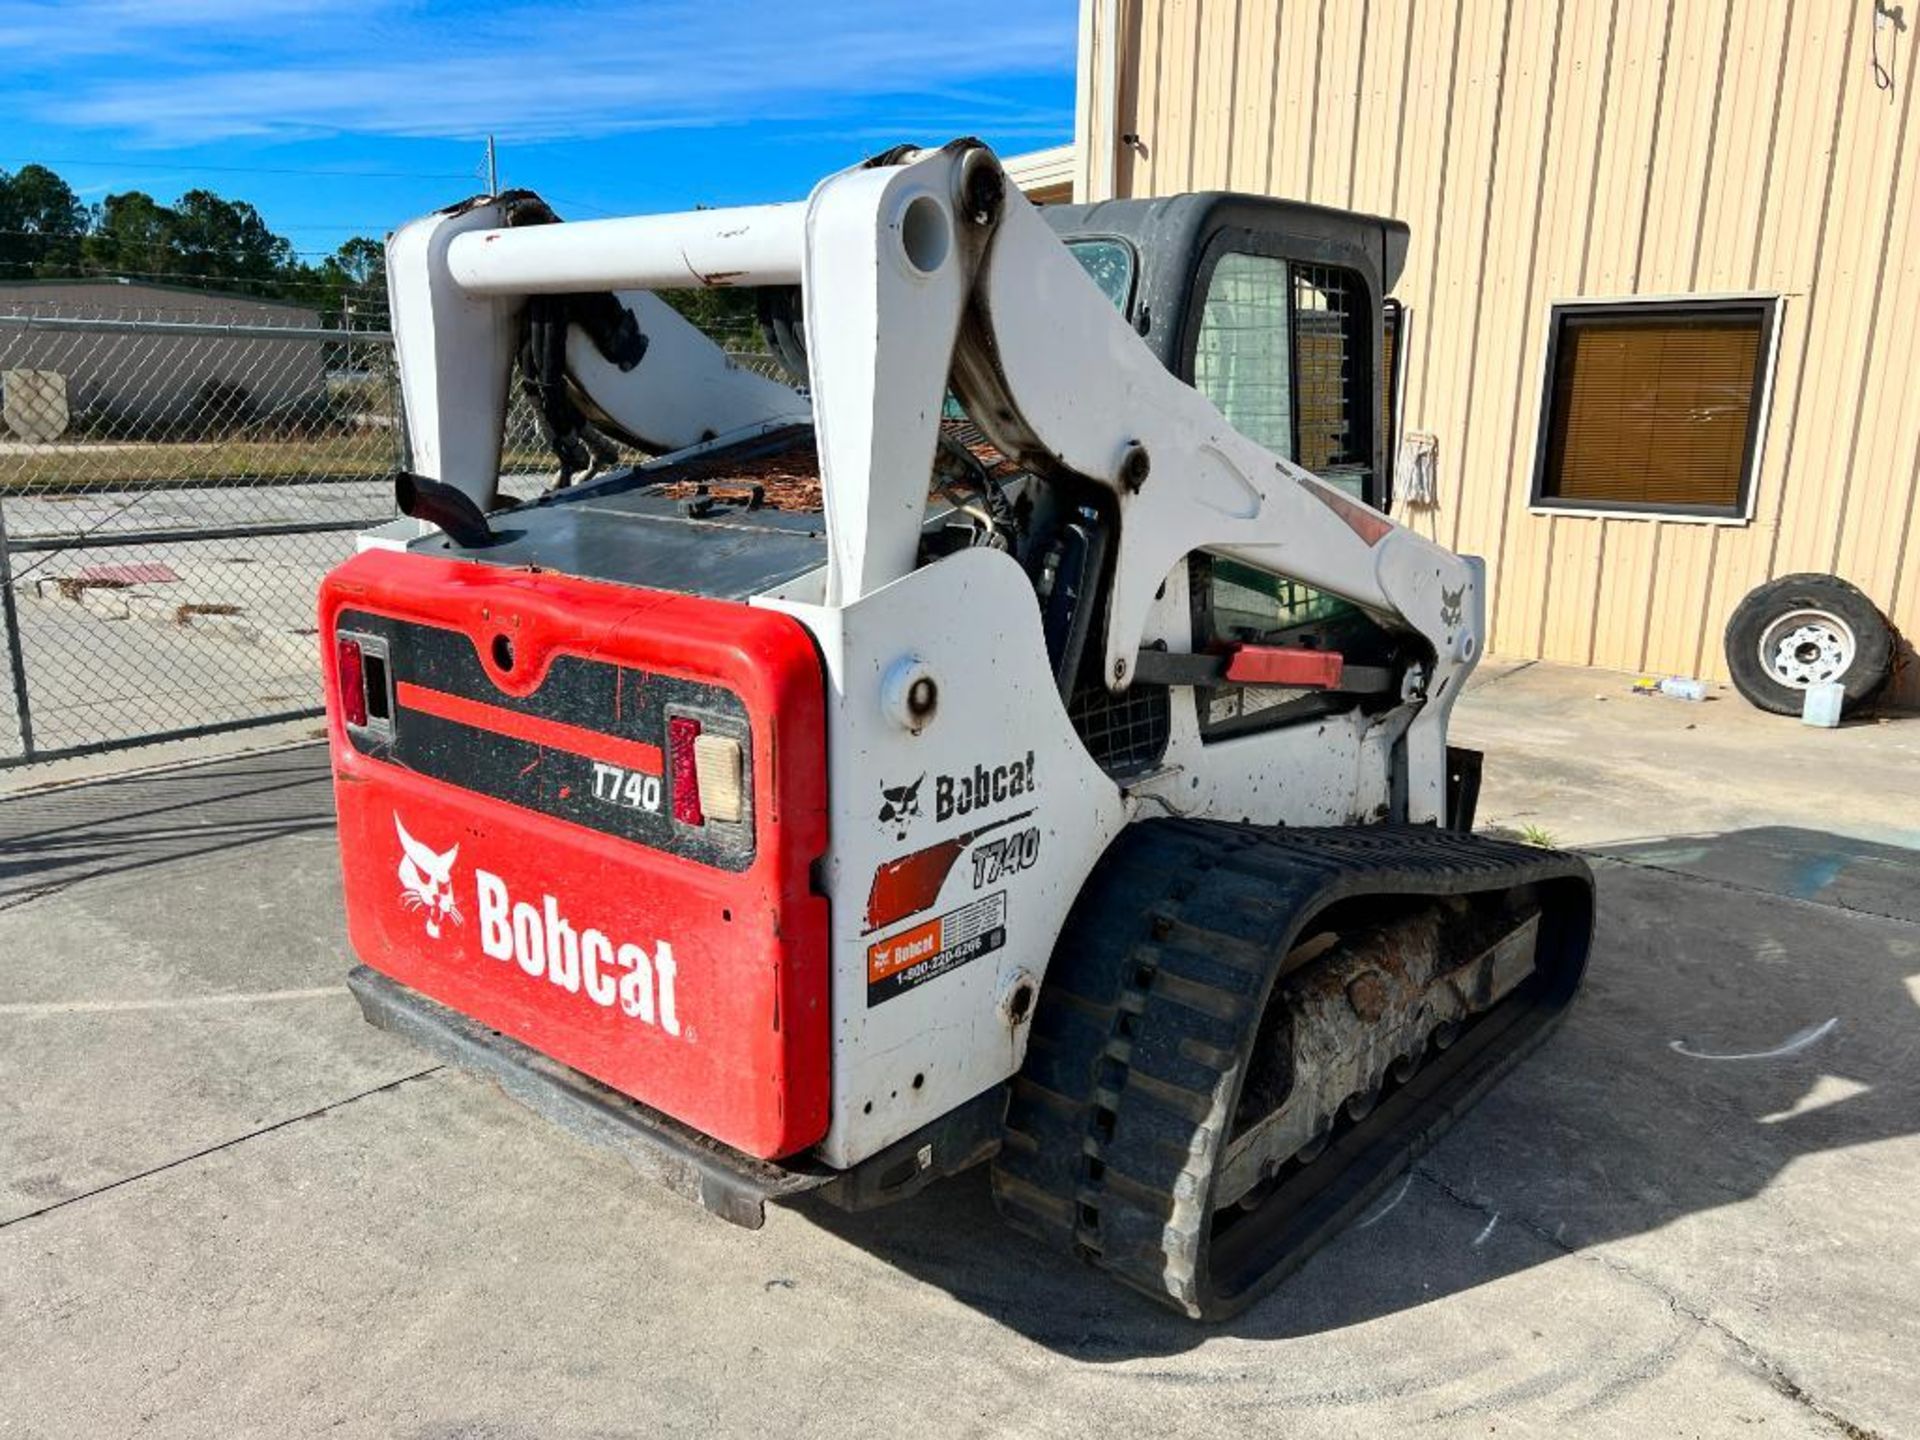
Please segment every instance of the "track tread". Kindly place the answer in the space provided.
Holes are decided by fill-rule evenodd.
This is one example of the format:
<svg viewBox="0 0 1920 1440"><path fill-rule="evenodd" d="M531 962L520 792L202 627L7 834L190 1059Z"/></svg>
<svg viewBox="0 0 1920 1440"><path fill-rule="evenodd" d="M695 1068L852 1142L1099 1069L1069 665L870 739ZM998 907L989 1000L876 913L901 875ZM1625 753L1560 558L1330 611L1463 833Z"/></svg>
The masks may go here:
<svg viewBox="0 0 1920 1440"><path fill-rule="evenodd" d="M1155 820L1132 826L1097 869L1064 929L1043 989L1026 1066L1013 1084L1007 1119L1008 1141L992 1167L996 1205L1015 1228L1090 1260L1136 1289L1194 1316L1220 1316L1243 1307L1298 1259L1226 1301L1213 1294L1207 1279L1208 1194L1237 1095L1239 1064L1278 968L1305 919L1337 899L1370 894L1448 895L1546 881L1591 880L1582 861L1550 851L1422 827L1272 829L1205 821Z"/></svg>

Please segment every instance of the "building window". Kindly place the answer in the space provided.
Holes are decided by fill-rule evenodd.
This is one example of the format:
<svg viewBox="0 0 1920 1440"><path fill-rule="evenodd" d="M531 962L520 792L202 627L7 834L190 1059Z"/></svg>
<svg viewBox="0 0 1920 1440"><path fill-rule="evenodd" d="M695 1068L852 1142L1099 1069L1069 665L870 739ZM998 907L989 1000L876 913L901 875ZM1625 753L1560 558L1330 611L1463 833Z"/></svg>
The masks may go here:
<svg viewBox="0 0 1920 1440"><path fill-rule="evenodd" d="M1554 306L1550 327L1546 385L1532 502L1543 508L1721 518L1746 517L1770 362L1775 303L1770 300L1656 302Z"/></svg>

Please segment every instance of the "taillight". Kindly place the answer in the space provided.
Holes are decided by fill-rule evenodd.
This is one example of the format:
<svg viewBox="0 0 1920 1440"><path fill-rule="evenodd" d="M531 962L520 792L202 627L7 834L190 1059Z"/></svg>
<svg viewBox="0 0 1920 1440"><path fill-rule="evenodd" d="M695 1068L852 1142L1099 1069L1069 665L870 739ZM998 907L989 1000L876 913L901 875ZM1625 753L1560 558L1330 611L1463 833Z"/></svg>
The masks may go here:
<svg viewBox="0 0 1920 1440"><path fill-rule="evenodd" d="M739 739L713 734L701 734L693 745L701 807L708 818L720 823L737 824L742 820L744 809L744 757Z"/></svg>
<svg viewBox="0 0 1920 1440"><path fill-rule="evenodd" d="M699 720L688 716L670 716L667 723L673 814L676 821L692 826L704 826L705 820L699 789L696 744L702 729Z"/></svg>
<svg viewBox="0 0 1920 1440"><path fill-rule="evenodd" d="M341 636L337 642L337 670L342 718L348 726L363 727L368 723L368 715L364 660L362 647L358 640L347 636Z"/></svg>

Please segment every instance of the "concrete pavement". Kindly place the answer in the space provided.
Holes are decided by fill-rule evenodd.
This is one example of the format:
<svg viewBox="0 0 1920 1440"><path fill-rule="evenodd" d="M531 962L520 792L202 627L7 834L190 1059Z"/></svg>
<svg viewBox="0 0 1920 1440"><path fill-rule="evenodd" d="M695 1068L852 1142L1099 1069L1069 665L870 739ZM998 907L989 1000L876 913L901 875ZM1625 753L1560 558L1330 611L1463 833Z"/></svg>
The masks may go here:
<svg viewBox="0 0 1920 1440"><path fill-rule="evenodd" d="M940 1435L1915 1435L1920 1407L1920 1258L1912 1200L1920 1181L1920 855L1900 844L1884 793L1914 779L1902 726L1831 733L1804 754L1845 780L1811 807L1766 742L1791 722L1711 747L1739 814L1675 800L1704 755L1650 735L1669 712L1574 699L1592 671L1490 676L1463 705L1460 730L1490 742L1487 815L1546 826L1594 853L1603 897L1591 985L1564 1027L1365 1217L1260 1307L1220 1330L1190 1327L1001 1228L977 1172L875 1215L777 1207L761 1233L739 1232L635 1180L623 1165L361 1022L347 996L325 757L311 747L0 802L0 1434L539 1436L914 1433ZM1634 766L1636 798L1611 795L1615 765Z"/></svg>

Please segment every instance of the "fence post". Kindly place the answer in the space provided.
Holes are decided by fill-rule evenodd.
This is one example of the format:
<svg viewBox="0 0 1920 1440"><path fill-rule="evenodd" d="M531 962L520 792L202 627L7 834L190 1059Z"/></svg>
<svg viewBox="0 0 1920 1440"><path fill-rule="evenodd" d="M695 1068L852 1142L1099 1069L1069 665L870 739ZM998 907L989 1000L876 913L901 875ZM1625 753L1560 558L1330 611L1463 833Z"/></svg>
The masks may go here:
<svg viewBox="0 0 1920 1440"><path fill-rule="evenodd" d="M4 497L0 497L0 614L3 620L23 760L33 760L35 751L30 704L24 658L24 638L20 630L5 515Z"/></svg>

